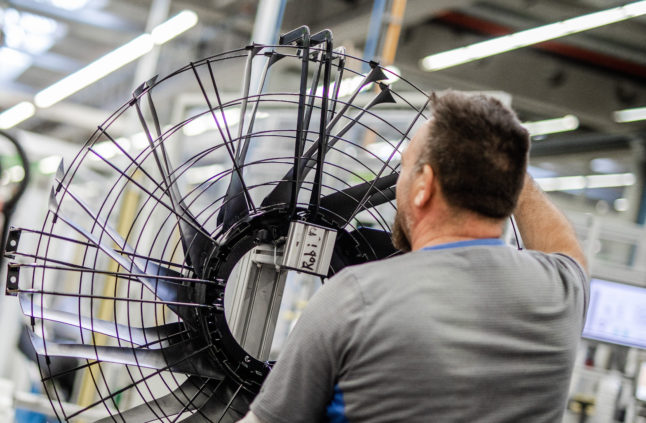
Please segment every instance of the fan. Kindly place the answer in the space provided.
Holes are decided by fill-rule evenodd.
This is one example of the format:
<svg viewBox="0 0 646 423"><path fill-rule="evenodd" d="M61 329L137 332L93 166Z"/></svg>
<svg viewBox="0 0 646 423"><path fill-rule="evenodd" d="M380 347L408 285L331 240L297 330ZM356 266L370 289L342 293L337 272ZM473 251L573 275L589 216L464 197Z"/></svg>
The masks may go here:
<svg viewBox="0 0 646 423"><path fill-rule="evenodd" d="M14 260L8 267L6 294L16 295L30 323L30 338L37 355L45 390L57 418L64 421L128 422L231 422L243 417L274 361L281 343L304 303L322 281L347 266L396 255L388 232L395 213L394 192L400 151L414 129L424 120L429 97L387 68L346 55L343 48L333 48L329 29L312 35L306 26L283 35L278 45L252 45L189 64L164 78L153 78L136 89L131 99L101 125L70 164L62 163L55 177L45 221L40 229L11 228L4 253ZM114 136L115 122L137 128L129 138ZM396 93L388 84L395 80L402 89ZM280 72L282 77L270 82L269 73ZM183 91L199 92L199 96L182 96Z"/></svg>

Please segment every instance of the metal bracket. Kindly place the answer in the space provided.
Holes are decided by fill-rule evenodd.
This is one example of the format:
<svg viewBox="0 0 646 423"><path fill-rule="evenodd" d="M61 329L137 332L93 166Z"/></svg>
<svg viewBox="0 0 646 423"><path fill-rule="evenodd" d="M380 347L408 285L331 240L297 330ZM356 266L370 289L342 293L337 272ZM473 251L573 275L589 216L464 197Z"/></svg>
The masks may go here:
<svg viewBox="0 0 646 423"><path fill-rule="evenodd" d="M19 291L19 275L20 265L17 263L9 263L7 267L7 275L6 284L5 295L12 296L16 296Z"/></svg>
<svg viewBox="0 0 646 423"><path fill-rule="evenodd" d="M21 235L22 229L13 227L11 227L8 234L4 252L5 257L13 259L14 255L17 251Z"/></svg>
<svg viewBox="0 0 646 423"><path fill-rule="evenodd" d="M300 221L293 221L290 225L288 236L283 258L283 267L306 273L322 276L327 276L329 272L329 268L336 239L337 234L336 230L329 228Z"/></svg>

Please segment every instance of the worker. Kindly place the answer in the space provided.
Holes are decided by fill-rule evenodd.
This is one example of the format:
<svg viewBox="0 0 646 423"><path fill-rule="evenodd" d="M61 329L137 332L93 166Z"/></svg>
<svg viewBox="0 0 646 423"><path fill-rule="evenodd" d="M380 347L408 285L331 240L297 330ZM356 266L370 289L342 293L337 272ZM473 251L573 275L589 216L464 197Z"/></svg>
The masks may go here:
<svg viewBox="0 0 646 423"><path fill-rule="evenodd" d="M393 242L405 254L344 269L325 284L306 307L243 422L281 423L294 422L560 422L565 408L569 384L589 296L589 283L585 258L571 225L527 174L529 134L511 110L492 97L448 91L432 97L430 120L423 124L404 151L396 191L397 213L393 229ZM520 250L501 241L505 221L513 212L526 249Z"/></svg>

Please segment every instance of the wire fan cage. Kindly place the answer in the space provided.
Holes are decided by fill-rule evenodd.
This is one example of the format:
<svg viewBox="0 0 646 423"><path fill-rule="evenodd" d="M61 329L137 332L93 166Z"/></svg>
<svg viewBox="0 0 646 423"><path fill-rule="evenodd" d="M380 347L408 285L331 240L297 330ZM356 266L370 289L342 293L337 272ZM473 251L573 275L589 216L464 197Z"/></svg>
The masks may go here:
<svg viewBox="0 0 646 423"><path fill-rule="evenodd" d="M278 46L252 45L189 64L164 78L155 78L141 85L127 102L101 125L70 164L61 163L52 187L49 210L41 229L12 228L4 252L13 259L8 268L7 293L18 297L24 314L29 317L29 336L35 349L45 391L59 421L135 422L233 422L244 415L275 359L281 314L287 294L279 293L278 282L297 287L311 278L319 282L348 266L397 254L390 240L390 226L395 215L394 192L401 150L417 126L426 119L427 95L383 66L346 55L343 48L334 48L329 30L311 35L305 26L282 36ZM288 239L295 221L332 235L329 261L322 272L284 266ZM271 288L259 321L265 322L261 342L253 337L247 320L257 318L247 301L251 290L244 280ZM113 134L116 123L130 127L135 135L125 138ZM234 330L231 320L246 307L245 321ZM239 297L229 296L232 286L239 286ZM258 289L252 295L264 295L268 290ZM398 93L389 87L397 79ZM280 73L282 78L269 78L271 73ZM286 330L295 318L292 312Z"/></svg>

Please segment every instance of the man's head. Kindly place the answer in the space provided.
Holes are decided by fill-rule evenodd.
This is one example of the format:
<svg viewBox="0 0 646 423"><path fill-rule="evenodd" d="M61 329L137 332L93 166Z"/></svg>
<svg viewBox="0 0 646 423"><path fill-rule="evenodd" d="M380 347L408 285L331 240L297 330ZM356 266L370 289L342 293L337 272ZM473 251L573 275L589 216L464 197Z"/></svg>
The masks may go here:
<svg viewBox="0 0 646 423"><path fill-rule="evenodd" d="M529 143L529 134L511 110L492 97L448 91L437 96L433 95L430 120L420 128L403 154L400 174L397 185L397 200L398 212L393 229L393 241L397 247L405 251L410 250L412 228L430 212L442 211L444 222L464 215L490 222L500 222L513 212L524 181Z"/></svg>

